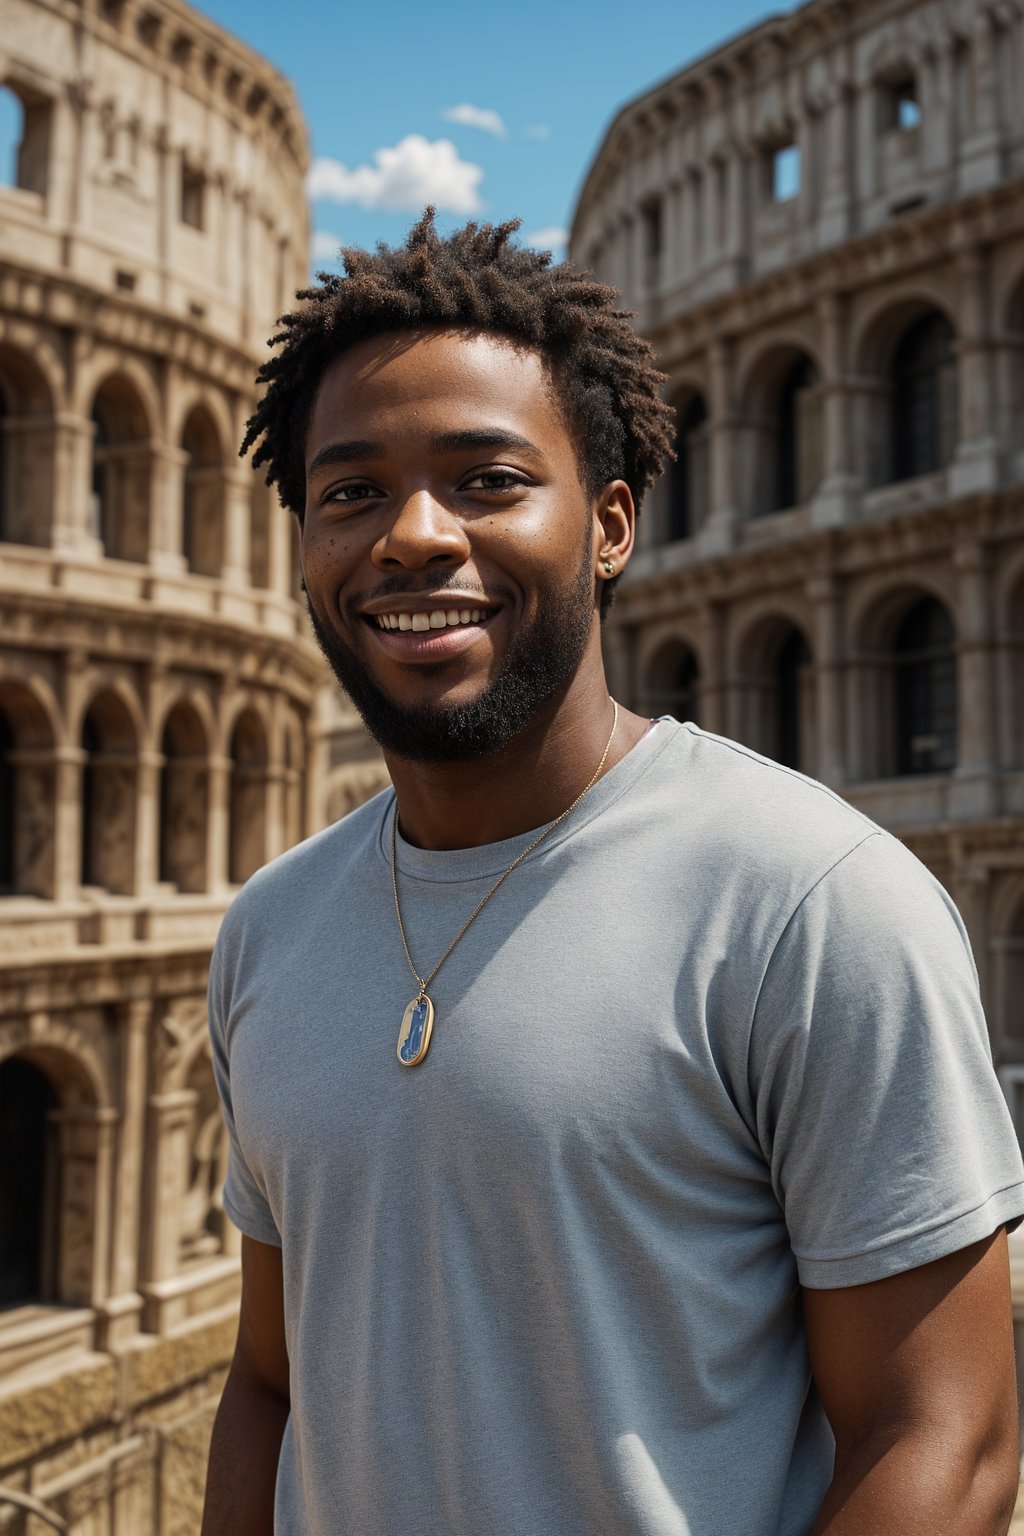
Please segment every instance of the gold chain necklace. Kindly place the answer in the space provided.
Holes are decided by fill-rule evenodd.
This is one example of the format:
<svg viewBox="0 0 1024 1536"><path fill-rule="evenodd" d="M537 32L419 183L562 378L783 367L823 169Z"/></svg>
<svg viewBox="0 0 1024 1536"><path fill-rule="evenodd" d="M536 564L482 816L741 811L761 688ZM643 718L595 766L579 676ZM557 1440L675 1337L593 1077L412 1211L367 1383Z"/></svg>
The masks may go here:
<svg viewBox="0 0 1024 1536"><path fill-rule="evenodd" d="M511 873L580 803L600 777L617 728L618 704L613 700L613 718L612 729L598 765L590 780L574 801L529 844L497 878L426 977L420 977L413 962L401 914L398 889L396 859L397 797L392 821L391 838L391 871L396 914L403 945L409 968L419 988L418 992L405 1009L397 1045L398 1060L405 1066L415 1066L422 1062L428 1051L435 1015L434 1005L427 993L428 987L476 918Z"/></svg>

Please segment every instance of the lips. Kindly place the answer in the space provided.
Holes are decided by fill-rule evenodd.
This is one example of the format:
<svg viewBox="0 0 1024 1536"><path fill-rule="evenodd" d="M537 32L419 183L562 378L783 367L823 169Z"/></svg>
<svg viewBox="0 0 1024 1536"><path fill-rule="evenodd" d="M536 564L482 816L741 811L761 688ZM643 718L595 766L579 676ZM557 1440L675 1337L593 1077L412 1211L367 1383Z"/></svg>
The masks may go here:
<svg viewBox="0 0 1024 1536"><path fill-rule="evenodd" d="M362 617L374 640L385 653L395 658L410 661L434 662L458 656L480 640L501 610L476 607L409 611L396 609L378 614L363 613Z"/></svg>

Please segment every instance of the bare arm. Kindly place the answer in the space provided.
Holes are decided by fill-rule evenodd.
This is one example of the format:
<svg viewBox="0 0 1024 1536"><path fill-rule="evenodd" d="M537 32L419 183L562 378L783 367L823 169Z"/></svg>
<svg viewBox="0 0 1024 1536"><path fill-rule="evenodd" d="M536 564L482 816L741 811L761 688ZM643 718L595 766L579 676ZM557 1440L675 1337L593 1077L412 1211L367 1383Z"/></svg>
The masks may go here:
<svg viewBox="0 0 1024 1536"><path fill-rule="evenodd" d="M811 1536L1005 1536L1011 1520L1018 1479L1016 1392L1006 1236L1002 1229L992 1237L918 1269L871 1284L839 1290L804 1290L804 1308L812 1371L837 1443L834 1477Z"/></svg>
<svg viewBox="0 0 1024 1536"><path fill-rule="evenodd" d="M273 1536L274 1497L280 1446L290 1406L288 1359L284 1327L281 1249L242 1237L242 1297L237 1345L213 1429L201 1536Z"/></svg>

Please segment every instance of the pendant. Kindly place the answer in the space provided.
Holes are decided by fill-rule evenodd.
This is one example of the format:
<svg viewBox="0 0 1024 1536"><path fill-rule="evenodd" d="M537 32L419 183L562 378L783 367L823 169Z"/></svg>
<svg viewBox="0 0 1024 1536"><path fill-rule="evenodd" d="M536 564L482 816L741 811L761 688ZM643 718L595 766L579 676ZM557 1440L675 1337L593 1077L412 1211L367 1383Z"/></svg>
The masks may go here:
<svg viewBox="0 0 1024 1536"><path fill-rule="evenodd" d="M404 1012L397 1048L398 1059L403 1065L411 1067L419 1064L426 1056L430 1041L434 1017L433 1003L425 992L411 1001Z"/></svg>

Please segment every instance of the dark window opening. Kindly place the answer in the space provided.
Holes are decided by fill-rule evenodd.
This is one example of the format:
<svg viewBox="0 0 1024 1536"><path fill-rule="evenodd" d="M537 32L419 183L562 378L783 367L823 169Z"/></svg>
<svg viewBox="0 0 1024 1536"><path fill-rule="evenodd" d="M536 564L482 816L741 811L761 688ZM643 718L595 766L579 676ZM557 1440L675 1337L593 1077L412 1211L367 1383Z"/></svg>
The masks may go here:
<svg viewBox="0 0 1024 1536"><path fill-rule="evenodd" d="M698 701L699 667L694 653L681 642L671 641L656 654L648 671L645 702L646 713L654 719L667 714L680 721L698 722Z"/></svg>
<svg viewBox="0 0 1024 1536"><path fill-rule="evenodd" d="M898 481L937 470L949 463L954 456L958 435L958 390L953 328L944 316L933 312L912 324L897 347L892 366L892 452L893 478Z"/></svg>
<svg viewBox="0 0 1024 1536"><path fill-rule="evenodd" d="M802 769L802 705L806 670L812 662L811 653L804 637L798 630L792 630L784 643L776 662L776 743L775 760L785 766L798 770Z"/></svg>
<svg viewBox="0 0 1024 1536"><path fill-rule="evenodd" d="M894 641L896 729L898 775L949 772L955 767L957 713L955 643L953 625L947 610L936 599L926 598L916 603L902 620Z"/></svg>
<svg viewBox="0 0 1024 1536"><path fill-rule="evenodd" d="M0 184L42 194L46 191L48 177L52 107L49 99L20 88L16 91L0 85Z"/></svg>
<svg viewBox="0 0 1024 1536"><path fill-rule="evenodd" d="M816 388L819 381L817 369L809 358L802 357L792 367L783 381L778 395L775 428L775 471L771 511L786 510L803 504L813 494L820 476L820 425L812 418L818 399Z"/></svg>
<svg viewBox="0 0 1024 1536"><path fill-rule="evenodd" d="M911 74L885 84L882 90L882 113L881 124L884 131L901 130L906 131L918 127L921 121L921 112L916 81Z"/></svg>
<svg viewBox="0 0 1024 1536"><path fill-rule="evenodd" d="M183 163L181 177L180 219L182 223L197 230L204 230L204 223L205 180L201 172L195 170Z"/></svg>
<svg viewBox="0 0 1024 1536"><path fill-rule="evenodd" d="M709 440L705 402L700 395L693 395L678 416L675 446L677 457L671 464L667 479L669 500L666 536L669 541L677 541L688 537L699 530L709 511Z"/></svg>
<svg viewBox="0 0 1024 1536"><path fill-rule="evenodd" d="M57 1205L58 1151L52 1113L57 1107L57 1097L46 1075L30 1063L15 1057L0 1063L0 1289L0 1308L54 1298Z"/></svg>

